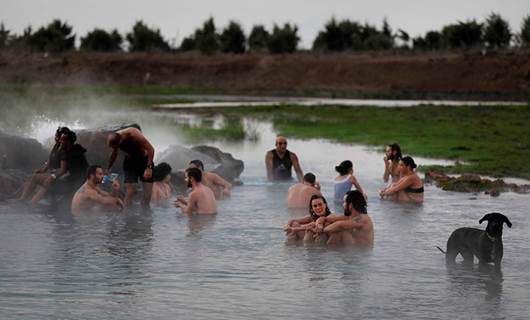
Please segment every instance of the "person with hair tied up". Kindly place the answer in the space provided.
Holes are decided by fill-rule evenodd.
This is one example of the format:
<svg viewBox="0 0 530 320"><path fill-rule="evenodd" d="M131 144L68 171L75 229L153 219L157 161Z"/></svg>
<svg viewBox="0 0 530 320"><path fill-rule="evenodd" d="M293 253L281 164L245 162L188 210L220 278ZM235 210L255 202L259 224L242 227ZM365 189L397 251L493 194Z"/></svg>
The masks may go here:
<svg viewBox="0 0 530 320"><path fill-rule="evenodd" d="M391 183L397 182L400 177L399 162L401 160L402 156L401 150L400 146L396 143L386 146L384 158L383 157L385 168L383 178L384 182L388 182L390 177Z"/></svg>
<svg viewBox="0 0 530 320"><path fill-rule="evenodd" d="M158 206L166 207L170 204L169 201L172 195L173 188L170 183L171 177L172 168L168 163L162 162L154 167L153 172L153 180L154 180L151 198L151 203Z"/></svg>
<svg viewBox="0 0 530 320"><path fill-rule="evenodd" d="M417 166L412 157L408 156L401 159L399 163L399 168L401 177L398 181L383 189L380 193L381 198L386 198L399 201L422 203L424 198L424 188L422 179L417 174L414 170Z"/></svg>
<svg viewBox="0 0 530 320"><path fill-rule="evenodd" d="M317 195L321 196L320 187L319 183L316 180L316 176L312 173L306 173L303 177L303 181L292 186L288 190L287 200L287 204L288 208L307 208L309 201L313 195Z"/></svg>
<svg viewBox="0 0 530 320"><path fill-rule="evenodd" d="M356 190L361 192L366 199L367 197L364 191L360 185L357 179L353 174L353 163L349 160L345 160L335 167L335 169L339 174L334 180L334 198L336 202L342 202L345 194L350 191L352 186L355 186Z"/></svg>
<svg viewBox="0 0 530 320"><path fill-rule="evenodd" d="M194 213L201 214L217 214L217 206L215 197L212 190L201 183L202 179L202 173L200 169L196 168L188 168L186 171L185 181L187 182L187 186L192 189L187 200L182 195L178 196L174 204L177 207L181 208L183 213L190 214Z"/></svg>

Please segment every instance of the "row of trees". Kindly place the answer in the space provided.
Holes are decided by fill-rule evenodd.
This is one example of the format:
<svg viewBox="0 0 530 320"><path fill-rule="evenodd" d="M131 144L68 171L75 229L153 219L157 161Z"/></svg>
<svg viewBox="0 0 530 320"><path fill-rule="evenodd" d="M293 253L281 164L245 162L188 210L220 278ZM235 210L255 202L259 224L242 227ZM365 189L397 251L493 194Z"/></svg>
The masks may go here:
<svg viewBox="0 0 530 320"><path fill-rule="evenodd" d="M332 18L317 35L312 47L313 51L334 52L360 50L383 50L396 48L422 50L485 48L505 48L511 45L530 47L530 14L524 18L519 33L514 34L507 21L497 14L493 13L483 22L470 20L444 26L440 31L429 31L423 36L411 38L406 31L399 29L394 33L385 18L381 30L373 25L347 20L338 21ZM249 51L263 51L268 50L271 54L296 52L300 40L297 26L287 23L282 26L274 25L270 32L262 25L254 25L248 37L239 23L232 21L223 29L218 31L212 17L203 23L202 27L183 39L178 48L172 48L161 34L159 29L149 27L141 21L136 22L131 31L123 37L117 30L107 31L95 28L80 39L80 50L109 52L122 50L126 39L129 51L167 51L171 50L190 51L199 51L205 54L212 54L219 52L239 54ZM57 52L75 50L75 35L71 26L59 20L55 20L46 26L41 27L34 33L31 27L26 28L21 35L13 34L0 23L0 48L30 49L36 51Z"/></svg>

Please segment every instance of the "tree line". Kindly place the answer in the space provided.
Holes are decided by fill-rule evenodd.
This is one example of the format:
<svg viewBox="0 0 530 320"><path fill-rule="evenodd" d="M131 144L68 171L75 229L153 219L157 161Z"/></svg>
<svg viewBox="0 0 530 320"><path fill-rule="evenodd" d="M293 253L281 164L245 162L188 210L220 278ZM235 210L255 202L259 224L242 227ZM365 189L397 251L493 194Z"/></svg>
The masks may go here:
<svg viewBox="0 0 530 320"><path fill-rule="evenodd" d="M381 28L367 23L363 24L346 19L339 21L332 17L314 39L311 50L317 52L331 52L398 49L409 50L429 50L485 48L530 47L530 15L524 16L519 32L513 32L508 22L498 14L492 13L481 23L474 19L446 25L440 30L431 30L420 36L412 37L402 29L393 30L384 18ZM210 56L218 52L240 54L247 52L269 52L273 54L293 53L298 50L299 39L297 26L289 23L278 25L274 24L271 30L262 25L254 25L247 37L240 23L231 20L224 29L217 29L213 18L209 18L191 34L183 39L179 46L171 46L158 29L147 25L142 21L137 21L129 32L123 36L116 29L109 31L96 28L80 38L79 50L84 51L114 52L127 50L131 52L144 51L197 51ZM5 28L4 24L0 23L0 49L16 49L43 52L59 52L75 50L75 36L72 26L60 20L55 20L35 31L29 26L20 34L15 34Z"/></svg>

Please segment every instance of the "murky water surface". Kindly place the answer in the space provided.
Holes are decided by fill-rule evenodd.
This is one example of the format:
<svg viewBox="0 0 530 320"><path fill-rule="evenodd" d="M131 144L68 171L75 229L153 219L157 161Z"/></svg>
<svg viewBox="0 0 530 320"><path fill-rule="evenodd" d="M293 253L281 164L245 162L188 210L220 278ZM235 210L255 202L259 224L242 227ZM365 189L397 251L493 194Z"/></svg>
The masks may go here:
<svg viewBox="0 0 530 320"><path fill-rule="evenodd" d="M264 153L274 145L274 130L270 124L246 121L244 125L258 133L257 141L211 143L245 161L244 185L235 188L231 198L220 202L218 216L211 218L187 218L174 209L154 209L152 213L98 214L75 218L67 213L47 212L45 208L34 210L12 204L0 203L0 318L5 319L351 319L357 318L382 319L527 319L530 312L530 237L530 196L506 193L494 199L486 195L445 192L427 185L425 203L420 206L381 201L376 194L382 186L382 155L379 150L361 146L335 144L319 140L289 140L289 148L298 154L304 171L313 171L321 182L325 196L332 198L333 167L342 160L353 159L356 176L369 195L369 213L375 224L375 246L369 251L308 245L286 245L281 227L289 218L301 214L287 211L285 203L288 184L272 184L265 181ZM453 229L463 226L481 227L477 222L484 214L493 211L504 212L514 224L512 229L504 228L504 256L502 277L489 270L458 268L447 270L443 256L434 246L443 246ZM183 118L172 113L117 113L103 117L106 123L138 121L159 152L172 143L186 143L175 133L174 124ZM56 121L36 120L30 134L43 141L56 129ZM76 127L93 126L86 118L76 121ZM423 164L429 161L418 158L416 162ZM332 210L341 211L335 204Z"/></svg>

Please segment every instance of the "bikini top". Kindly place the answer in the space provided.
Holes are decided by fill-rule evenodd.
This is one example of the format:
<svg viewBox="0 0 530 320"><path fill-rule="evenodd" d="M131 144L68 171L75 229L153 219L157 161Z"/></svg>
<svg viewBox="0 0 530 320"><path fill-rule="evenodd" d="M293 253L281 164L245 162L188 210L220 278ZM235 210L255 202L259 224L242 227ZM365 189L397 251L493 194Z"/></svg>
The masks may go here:
<svg viewBox="0 0 530 320"><path fill-rule="evenodd" d="M423 186L419 188L412 188L413 187L410 187L410 186L403 190L407 193L424 193L424 190Z"/></svg>

